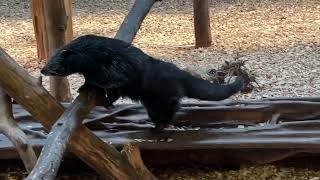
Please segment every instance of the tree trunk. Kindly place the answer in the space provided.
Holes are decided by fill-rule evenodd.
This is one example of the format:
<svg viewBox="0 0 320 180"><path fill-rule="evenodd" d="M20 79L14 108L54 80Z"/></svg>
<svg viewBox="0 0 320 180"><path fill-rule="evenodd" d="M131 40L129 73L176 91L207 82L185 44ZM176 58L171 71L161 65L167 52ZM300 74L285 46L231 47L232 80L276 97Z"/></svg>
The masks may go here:
<svg viewBox="0 0 320 180"><path fill-rule="evenodd" d="M142 23L144 19L148 13L155 2L157 0L135 0L134 4L133 4L131 9L127 16L126 16L119 29L115 37L117 39L123 40L123 41L131 43L132 42Z"/></svg>
<svg viewBox="0 0 320 180"><path fill-rule="evenodd" d="M138 147L138 146L130 144L125 144L121 152L123 156L127 158L130 163L134 168L139 175L140 175L141 179L148 180L156 180L159 179L155 177L147 168L144 164L144 163L141 157L140 151Z"/></svg>
<svg viewBox="0 0 320 180"><path fill-rule="evenodd" d="M48 58L48 54L65 43L71 41L73 37L72 30L72 19L71 0L65 0L64 2L66 7L66 11L63 5L61 7L62 1L57 1L57 5L53 1L31 0L31 9L33 20L34 29L37 42L38 57L40 61ZM50 77L50 91L53 96L59 101L71 101L71 95L67 78L55 77ZM46 10L45 6L48 7L54 7ZM51 6L55 4L56 6Z"/></svg>
<svg viewBox="0 0 320 180"><path fill-rule="evenodd" d="M43 1L44 5L45 19L46 28L48 37L48 42L49 56L58 48L65 44L65 35L67 28L68 21L65 6L64 0L47 0ZM58 102L68 102L72 99L68 81L66 77L50 77L50 90L51 94L55 97Z"/></svg>
<svg viewBox="0 0 320 180"><path fill-rule="evenodd" d="M72 0L64 0L65 4L66 13L67 17L67 26L65 34L65 42L67 43L73 40L73 33L72 16Z"/></svg>
<svg viewBox="0 0 320 180"><path fill-rule="evenodd" d="M48 47L47 30L46 32L45 18L44 13L43 0L31 0L31 11L33 22L34 31L37 44L37 48L38 58L40 61L45 60L48 58L48 51L49 53Z"/></svg>
<svg viewBox="0 0 320 180"><path fill-rule="evenodd" d="M209 9L208 0L193 0L194 12L194 19L195 39L195 46L196 48L203 47L208 47L210 46L212 41L210 25Z"/></svg>

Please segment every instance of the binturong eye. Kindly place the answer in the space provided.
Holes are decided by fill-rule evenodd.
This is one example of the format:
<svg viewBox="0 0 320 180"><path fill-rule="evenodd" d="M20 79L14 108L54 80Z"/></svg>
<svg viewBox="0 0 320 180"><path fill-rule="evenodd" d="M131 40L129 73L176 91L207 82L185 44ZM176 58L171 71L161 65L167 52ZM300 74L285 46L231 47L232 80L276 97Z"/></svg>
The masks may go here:
<svg viewBox="0 0 320 180"><path fill-rule="evenodd" d="M65 50L62 50L60 56L62 58L66 58L70 56L75 54L75 52L71 50L67 50L69 49Z"/></svg>

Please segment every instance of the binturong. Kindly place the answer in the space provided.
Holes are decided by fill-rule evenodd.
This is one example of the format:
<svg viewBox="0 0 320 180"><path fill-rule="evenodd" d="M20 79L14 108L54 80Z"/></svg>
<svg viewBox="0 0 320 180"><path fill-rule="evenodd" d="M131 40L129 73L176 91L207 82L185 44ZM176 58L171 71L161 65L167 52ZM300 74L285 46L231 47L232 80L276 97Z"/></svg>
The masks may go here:
<svg viewBox="0 0 320 180"><path fill-rule="evenodd" d="M105 106L111 106L120 97L128 97L136 101L140 101L146 109L149 117L155 124L154 130L159 131L166 127L173 119L180 106L180 100L184 97L194 98L202 100L217 101L225 99L233 95L239 91L244 87L245 82L243 78L237 77L233 83L224 85L213 83L194 76L187 72L180 69L173 64L151 57L131 44L115 39L93 35L85 35L74 40L57 50L49 59L47 64L41 71L42 75L55 76L67 76L71 74L78 73L83 75L85 79L85 83L81 88L88 86L99 88L104 90L107 94Z"/></svg>

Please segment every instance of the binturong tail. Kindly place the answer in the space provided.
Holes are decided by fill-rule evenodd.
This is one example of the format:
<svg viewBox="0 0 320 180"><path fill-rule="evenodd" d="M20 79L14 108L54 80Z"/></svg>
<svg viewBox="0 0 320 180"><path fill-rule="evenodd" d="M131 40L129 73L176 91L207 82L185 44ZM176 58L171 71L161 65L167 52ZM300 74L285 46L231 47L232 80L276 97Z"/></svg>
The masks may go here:
<svg viewBox="0 0 320 180"><path fill-rule="evenodd" d="M191 78L187 78L190 79L186 81L189 83L186 83L187 87L185 87L187 92L186 96L190 98L194 98L202 100L215 101L217 101L225 99L233 95L238 92L244 87L245 81L242 77L237 77L235 81L233 83L229 84L223 85L216 83L211 83L208 81L199 78L193 77Z"/></svg>

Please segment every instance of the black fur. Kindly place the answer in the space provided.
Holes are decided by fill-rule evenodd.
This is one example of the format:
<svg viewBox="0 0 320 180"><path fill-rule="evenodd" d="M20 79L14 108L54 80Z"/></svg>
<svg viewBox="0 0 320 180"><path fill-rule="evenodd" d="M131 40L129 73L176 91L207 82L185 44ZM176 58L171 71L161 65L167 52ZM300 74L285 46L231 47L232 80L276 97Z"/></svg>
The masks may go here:
<svg viewBox="0 0 320 180"><path fill-rule="evenodd" d="M211 100L215 101L225 99L239 91L243 86L244 80L238 76L234 83L227 85L214 84L193 76L187 72L180 69L173 64L156 59L146 54L139 49L128 43L119 40L92 35L87 35L78 38L68 44L57 50L49 60L47 66L42 69L41 74L48 75L66 76L75 73L83 74L85 78L85 85L97 86L107 91L107 102L106 106L109 106L121 96L130 98L134 100L140 100L147 110L149 116L156 125L156 129L163 129L172 120L176 112L179 108L180 99L183 97L197 98L203 100Z"/></svg>

